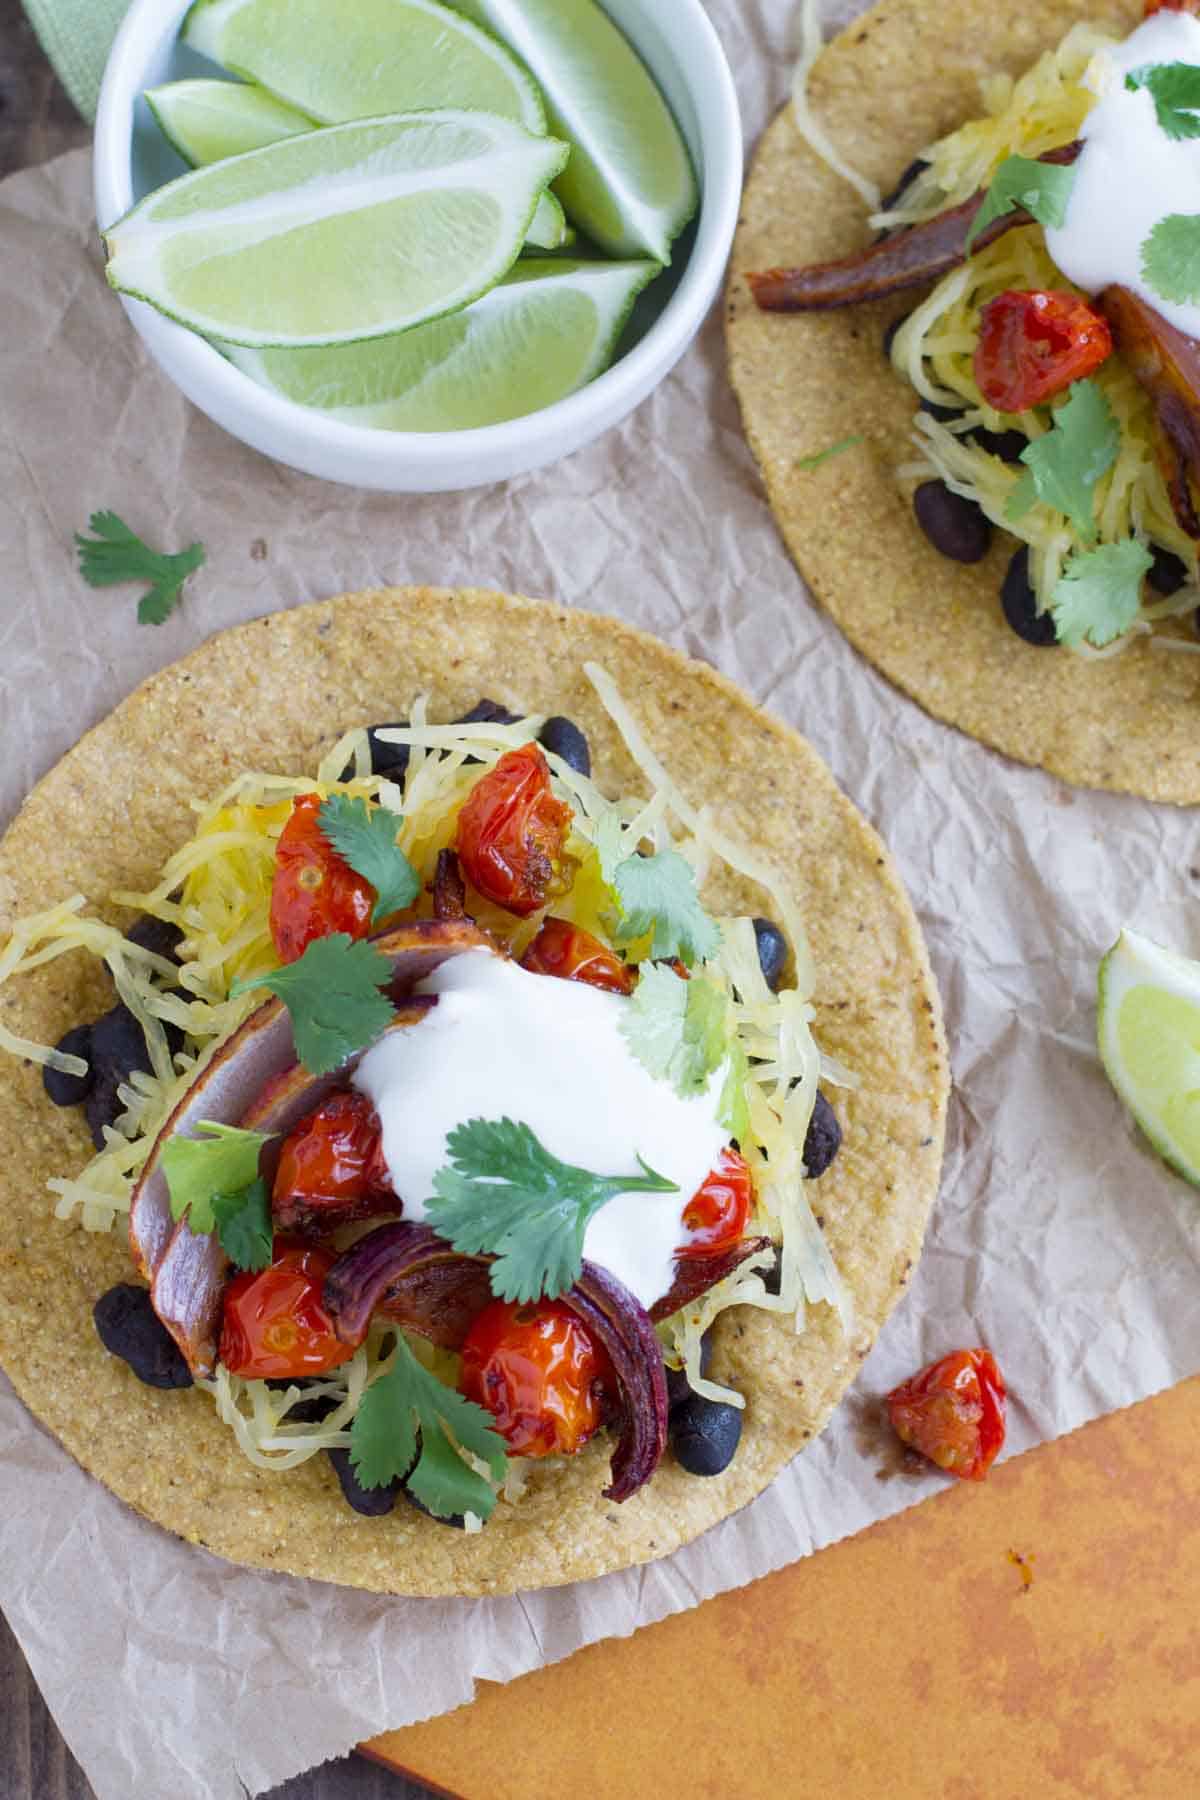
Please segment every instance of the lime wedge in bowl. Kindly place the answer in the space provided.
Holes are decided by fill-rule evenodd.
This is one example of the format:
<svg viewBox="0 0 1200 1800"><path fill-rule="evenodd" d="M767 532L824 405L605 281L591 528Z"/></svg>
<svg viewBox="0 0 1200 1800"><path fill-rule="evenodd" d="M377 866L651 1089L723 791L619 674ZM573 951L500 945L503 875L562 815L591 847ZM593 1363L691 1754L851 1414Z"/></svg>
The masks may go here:
<svg viewBox="0 0 1200 1800"><path fill-rule="evenodd" d="M207 336L253 345L308 345L351 342L404 330L468 304L491 288L516 261L543 189L565 164L567 147L495 115L448 110L363 121L313 131L187 174L159 189L106 231L109 283Z"/></svg>
<svg viewBox="0 0 1200 1800"><path fill-rule="evenodd" d="M145 97L163 133L184 159L195 167L205 166L313 130L316 122L259 87L225 80L195 78L172 82L146 91Z"/></svg>
<svg viewBox="0 0 1200 1800"><path fill-rule="evenodd" d="M538 133L547 129L544 109L535 83L509 52L489 34L434 0L198 0L185 21L182 41L225 67L253 80L316 119L330 123L413 110L438 110L450 107L494 112Z"/></svg>
<svg viewBox="0 0 1200 1800"><path fill-rule="evenodd" d="M469 309L387 339L318 349L278 350L222 346L240 369L281 396L352 424L399 431L436 432L478 428L521 417L555 403L594 378L606 368L637 295L661 270L650 260L624 263L526 259L500 284Z"/></svg>
<svg viewBox="0 0 1200 1800"><path fill-rule="evenodd" d="M527 245L536 250L555 250L569 247L575 240L575 232L568 224L561 202L548 190L541 197L527 233Z"/></svg>
<svg viewBox="0 0 1200 1800"><path fill-rule="evenodd" d="M455 0L457 9L501 38L532 71L544 93L552 131L571 145L571 158L555 188L570 218L599 246L618 258L650 254L666 266L671 260L671 244L698 208L699 196L695 173L681 133L659 89L635 51L594 0Z"/></svg>
<svg viewBox="0 0 1200 1800"><path fill-rule="evenodd" d="M1126 928L1100 965L1098 987L1098 1041L1101 1058L1110 1081L1159 1155L1190 1181L1200 1186L1200 963L1185 958Z"/></svg>

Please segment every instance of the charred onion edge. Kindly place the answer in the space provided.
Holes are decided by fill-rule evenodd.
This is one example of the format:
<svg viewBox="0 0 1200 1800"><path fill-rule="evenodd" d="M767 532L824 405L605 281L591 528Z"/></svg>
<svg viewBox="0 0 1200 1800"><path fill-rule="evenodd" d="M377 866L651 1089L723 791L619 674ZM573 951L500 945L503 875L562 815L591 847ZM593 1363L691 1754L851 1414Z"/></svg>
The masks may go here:
<svg viewBox="0 0 1200 1800"><path fill-rule="evenodd" d="M1100 294L1099 305L1112 330L1115 346L1150 399L1170 451L1171 465L1167 477L1168 491L1178 523L1189 536L1200 539L1200 526L1189 483L1200 482L1200 343L1177 329L1134 291L1115 283Z"/></svg>

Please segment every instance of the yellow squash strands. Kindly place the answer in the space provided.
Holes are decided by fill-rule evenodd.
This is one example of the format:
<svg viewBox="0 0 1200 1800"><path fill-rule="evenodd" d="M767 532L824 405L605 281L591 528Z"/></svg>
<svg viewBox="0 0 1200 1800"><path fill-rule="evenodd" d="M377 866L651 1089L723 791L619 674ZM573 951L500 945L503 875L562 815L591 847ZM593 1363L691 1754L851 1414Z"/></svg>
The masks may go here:
<svg viewBox="0 0 1200 1800"><path fill-rule="evenodd" d="M366 731L349 731L321 762L316 779L244 772L198 812L196 833L170 858L149 893L114 893L112 900L175 923L184 934L180 967L132 944L114 927L84 916L82 895L17 924L0 956L0 983L76 948L104 958L151 1042L154 1074L135 1074L119 1092L126 1109L101 1150L77 1177L52 1180L62 1219L77 1213L87 1229L107 1230L128 1213L131 1191L160 1129L208 1060L257 1002L254 996L227 997L232 981L277 966L268 922L276 843L298 794L344 792L371 797L403 816L398 841L428 884L439 852L453 843L459 810L476 782L504 753L534 739L545 720L535 715L511 725L429 725L427 696L411 707L411 724L381 734L411 749L403 786L372 773ZM798 986L773 995L762 976L751 919L723 919L721 950L702 972L727 998L738 1044L748 1060L749 1140L740 1146L755 1174L758 1207L750 1228L782 1243L780 1292L768 1294L761 1277L774 1252L761 1253L659 1329L666 1351L700 1393L741 1406L743 1397L700 1377L700 1338L722 1311L744 1303L791 1315L802 1331L807 1304L827 1301L851 1330L850 1303L804 1192L803 1148L819 1079L852 1085L853 1077L819 1052L811 1034L814 975L802 922L775 872L722 832L678 790L650 748L609 676L591 664L586 671L648 785L648 798L625 796L615 807L593 782L548 753L555 790L575 811L567 852L578 864L574 885L554 910L608 940L613 900L602 874L598 839L617 824L624 855L641 843L679 850L702 875L717 860L760 887L792 944ZM345 1447L361 1397L387 1357L391 1332L378 1327L351 1361L318 1381L282 1390L232 1375L222 1365L204 1385L246 1456L258 1467L288 1469L325 1449ZM538 926L484 905L475 917L519 956ZM82 1063L0 1029L0 1048L75 1073ZM291 1419L295 1405L319 1397L334 1403L327 1417L316 1424ZM186 1032L185 1047L172 1061L162 1029L165 1020ZM502 1496L516 1501L524 1482L510 1477ZM413 1351L427 1361L430 1348L413 1339Z"/></svg>

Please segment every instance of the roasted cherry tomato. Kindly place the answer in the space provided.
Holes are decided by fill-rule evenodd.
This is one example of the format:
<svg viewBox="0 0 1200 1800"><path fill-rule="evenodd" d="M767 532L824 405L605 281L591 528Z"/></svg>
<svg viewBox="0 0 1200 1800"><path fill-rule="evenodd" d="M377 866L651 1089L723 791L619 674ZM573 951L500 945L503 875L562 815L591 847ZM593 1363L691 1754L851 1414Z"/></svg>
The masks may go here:
<svg viewBox="0 0 1200 1800"><path fill-rule="evenodd" d="M1194 14L1200 14L1200 0L1146 0L1145 9L1145 16L1149 17L1162 10L1172 10Z"/></svg>
<svg viewBox="0 0 1200 1800"><path fill-rule="evenodd" d="M316 793L299 796L276 847L276 864L270 908L270 928L275 947L284 964L297 960L312 941L340 931L359 939L368 933L375 896L373 888L339 856L322 833L319 822L320 796Z"/></svg>
<svg viewBox="0 0 1200 1800"><path fill-rule="evenodd" d="M1041 291L1005 291L983 308L979 340L974 359L975 378L986 401L999 412L1019 413L1042 403L1095 370L1113 351L1112 335L1106 319L1084 300L1069 292Z"/></svg>
<svg viewBox="0 0 1200 1800"><path fill-rule="evenodd" d="M886 1397L892 1424L899 1437L947 1473L963 1479L983 1480L1005 1439L1006 1386L992 1354L983 1348L955 1351L930 1365Z"/></svg>
<svg viewBox="0 0 1200 1800"><path fill-rule="evenodd" d="M277 1218L286 1225L317 1223L325 1212L337 1223L345 1223L372 1210L368 1202L392 1192L383 1156L380 1120L367 1096L354 1090L336 1093L300 1121L283 1143L273 1187L272 1206Z"/></svg>
<svg viewBox="0 0 1200 1800"><path fill-rule="evenodd" d="M513 1454L534 1457L579 1451L603 1422L613 1379L610 1359L564 1302L543 1300L535 1304L494 1301L475 1318L463 1344L460 1384L463 1393L490 1412Z"/></svg>
<svg viewBox="0 0 1200 1800"><path fill-rule="evenodd" d="M531 915L571 884L562 850L573 815L570 807L553 796L548 765L539 747L532 743L506 754L475 785L462 808L458 823L456 845L465 875L480 894L519 918Z"/></svg>
<svg viewBox="0 0 1200 1800"><path fill-rule="evenodd" d="M521 966L529 971L584 983L606 991L627 995L632 992L637 973L593 935L562 919L548 916L521 959Z"/></svg>
<svg viewBox="0 0 1200 1800"><path fill-rule="evenodd" d="M339 1340L322 1301L324 1280L335 1259L332 1254L277 1238L272 1264L258 1273L241 1273L232 1280L225 1293L224 1317L219 1356L231 1373L250 1379L292 1379L326 1372L351 1358L355 1348Z"/></svg>
<svg viewBox="0 0 1200 1800"><path fill-rule="evenodd" d="M732 1250L744 1236L754 1200L753 1178L748 1164L735 1149L727 1148L721 1152L715 1167L685 1209L682 1220L692 1235L675 1251L678 1257L706 1257Z"/></svg>

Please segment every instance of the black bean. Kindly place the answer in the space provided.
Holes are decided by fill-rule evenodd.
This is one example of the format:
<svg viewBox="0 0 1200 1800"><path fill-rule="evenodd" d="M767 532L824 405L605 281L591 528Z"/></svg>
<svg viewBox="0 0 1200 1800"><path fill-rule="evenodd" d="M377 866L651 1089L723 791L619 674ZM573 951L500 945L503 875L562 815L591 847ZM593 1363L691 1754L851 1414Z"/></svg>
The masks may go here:
<svg viewBox="0 0 1200 1800"><path fill-rule="evenodd" d="M803 1153L803 1159L809 1179L816 1179L826 1171L835 1159L841 1147L842 1132L834 1110L822 1091L818 1089L813 1113L808 1126Z"/></svg>
<svg viewBox="0 0 1200 1800"><path fill-rule="evenodd" d="M589 744L585 734L571 719L556 715L547 719L539 736L539 741L545 749L560 757L574 771L586 777L591 775L591 761Z"/></svg>
<svg viewBox="0 0 1200 1800"><path fill-rule="evenodd" d="M1037 611L1035 594L1029 578L1029 549L1023 545L1011 559L1002 584L1001 595L1003 613L1010 627L1026 642L1036 647L1048 647L1057 643L1057 634L1053 617L1049 612L1041 613Z"/></svg>
<svg viewBox="0 0 1200 1800"><path fill-rule="evenodd" d="M369 1517L380 1517L389 1514L394 1508L398 1492L402 1491L400 1481L396 1480L383 1487L371 1489L361 1487L350 1459L350 1450L337 1447L326 1452L333 1466L346 1501L357 1513Z"/></svg>
<svg viewBox="0 0 1200 1800"><path fill-rule="evenodd" d="M882 341L882 347L885 358L891 359L894 342L899 331L911 315L906 312L892 321L885 330Z"/></svg>
<svg viewBox="0 0 1200 1800"><path fill-rule="evenodd" d="M521 715L513 713L499 703L484 697L469 712L452 721L457 724L495 724L510 725L518 722Z"/></svg>
<svg viewBox="0 0 1200 1800"><path fill-rule="evenodd" d="M93 1311L94 1324L101 1342L109 1352L125 1361L139 1380L148 1385L162 1389L186 1388L192 1386L192 1377L185 1360L172 1337L154 1312L148 1290L131 1283L123 1283L113 1287L96 1302Z"/></svg>
<svg viewBox="0 0 1200 1800"><path fill-rule="evenodd" d="M178 925L147 914L141 916L126 934L129 940L144 949L174 962L179 962L178 949L185 935Z"/></svg>
<svg viewBox="0 0 1200 1800"><path fill-rule="evenodd" d="M50 1100L57 1106L81 1105L86 1099L94 1081L94 1072L91 1061L92 1053L92 1027L86 1023L73 1028L60 1039L56 1047L59 1051L84 1058L89 1064L88 1072L84 1076L71 1075L43 1066L42 1073L43 1087Z"/></svg>
<svg viewBox="0 0 1200 1800"><path fill-rule="evenodd" d="M903 172L893 190L882 199L879 210L887 213L897 208L916 179L929 165L923 158L919 157L913 160Z"/></svg>
<svg viewBox="0 0 1200 1800"><path fill-rule="evenodd" d="M1187 566L1182 558L1164 547L1156 546L1154 550L1153 562L1147 577L1149 583L1162 598L1172 597L1186 581L1188 573Z"/></svg>
<svg viewBox="0 0 1200 1800"><path fill-rule="evenodd" d="M966 406L965 401L955 405L948 405L937 403L923 399L920 410L938 422L946 423L959 419Z"/></svg>
<svg viewBox="0 0 1200 1800"><path fill-rule="evenodd" d="M767 1293L777 1295L781 1292L782 1270L782 1253L780 1247L776 1246L774 1262L770 1268L760 1271L761 1278Z"/></svg>
<svg viewBox="0 0 1200 1800"><path fill-rule="evenodd" d="M916 489L913 501L917 521L927 538L942 555L963 564L973 564L982 560L990 547L992 531L991 524L975 502L952 492L940 479L923 483Z"/></svg>
<svg viewBox="0 0 1200 1800"><path fill-rule="evenodd" d="M289 1409L283 1420L288 1424L319 1424L335 1410L340 1402L328 1394L298 1401ZM290 1380L271 1380L266 1385L278 1389L285 1389L295 1384Z"/></svg>
<svg viewBox="0 0 1200 1800"><path fill-rule="evenodd" d="M667 1368L666 1379L669 1412L673 1412L693 1394L685 1370ZM710 1329L702 1335L700 1357L700 1376L707 1376L711 1365L712 1353L712 1333Z"/></svg>
<svg viewBox="0 0 1200 1800"><path fill-rule="evenodd" d="M399 744L386 741L377 736L380 731L407 728L409 721L399 720L393 722L374 725L367 728L368 744L372 770L375 774L394 779L403 777L407 771L411 747L406 744ZM352 758L342 770L339 779L344 782L353 779L355 772L355 764Z"/></svg>
<svg viewBox="0 0 1200 1800"><path fill-rule="evenodd" d="M1010 465L1019 463L1024 452L1028 447L1030 440L1024 433L1016 429L994 432L980 426L966 435L975 445Z"/></svg>
<svg viewBox="0 0 1200 1800"><path fill-rule="evenodd" d="M771 921L764 917L755 917L753 921L760 967L765 981L772 992L777 992L782 978L788 955L788 943L782 931Z"/></svg>
<svg viewBox="0 0 1200 1800"><path fill-rule="evenodd" d="M670 1422L670 1440L677 1461L689 1474L705 1477L717 1476L728 1467L737 1451L741 1436L742 1414L740 1409L693 1394L673 1415Z"/></svg>
<svg viewBox="0 0 1200 1800"><path fill-rule="evenodd" d="M443 1517L434 1514L407 1486L401 1486L399 1491L411 1506L438 1524L461 1530L465 1529L465 1515L459 1514Z"/></svg>
<svg viewBox="0 0 1200 1800"><path fill-rule="evenodd" d="M91 1029L93 1080L84 1103L87 1121L97 1150L104 1147L103 1126L113 1125L124 1109L116 1090L136 1070L150 1072L151 1061L140 1024L124 1003L120 1002L95 1021ZM172 1054L182 1046L183 1034L175 1025L163 1024Z"/></svg>

